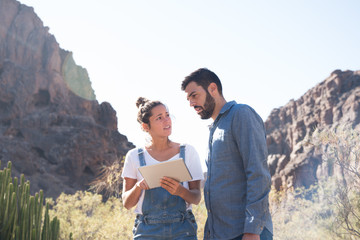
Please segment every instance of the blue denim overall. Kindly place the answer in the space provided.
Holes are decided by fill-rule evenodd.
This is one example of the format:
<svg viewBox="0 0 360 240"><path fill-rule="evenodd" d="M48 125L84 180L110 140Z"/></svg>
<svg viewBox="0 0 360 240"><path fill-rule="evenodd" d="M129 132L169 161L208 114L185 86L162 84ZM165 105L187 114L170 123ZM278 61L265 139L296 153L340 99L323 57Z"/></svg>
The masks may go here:
<svg viewBox="0 0 360 240"><path fill-rule="evenodd" d="M186 211L186 203L181 197L172 195L162 187L160 187L148 190L145 190L145 194L142 209L143 214L138 214L136 217L133 232L134 239L173 240L182 240L180 239L196 240L197 226L194 216L191 211ZM139 148L138 151L140 166L145 166L146 164L144 157L144 153L142 148ZM180 148L180 157L185 160L185 146L181 145Z"/></svg>

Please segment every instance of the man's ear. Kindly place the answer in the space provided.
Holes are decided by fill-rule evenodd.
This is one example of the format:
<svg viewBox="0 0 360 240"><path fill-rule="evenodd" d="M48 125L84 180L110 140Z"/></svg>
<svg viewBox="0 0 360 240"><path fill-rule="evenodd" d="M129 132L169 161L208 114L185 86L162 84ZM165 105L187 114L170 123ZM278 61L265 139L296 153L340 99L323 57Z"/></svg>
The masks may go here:
<svg viewBox="0 0 360 240"><path fill-rule="evenodd" d="M210 83L208 87L208 91L210 94L210 95L214 97L215 94L218 93L217 85L216 84L212 82L213 83Z"/></svg>

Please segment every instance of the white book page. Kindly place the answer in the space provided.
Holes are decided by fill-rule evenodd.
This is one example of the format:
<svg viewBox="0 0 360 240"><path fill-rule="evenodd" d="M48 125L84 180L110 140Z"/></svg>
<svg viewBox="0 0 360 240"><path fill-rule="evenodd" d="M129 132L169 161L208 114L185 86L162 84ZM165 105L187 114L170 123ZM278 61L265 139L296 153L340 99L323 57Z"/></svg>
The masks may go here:
<svg viewBox="0 0 360 240"><path fill-rule="evenodd" d="M192 177L187 167L182 158L171 161L163 162L153 165L140 167L139 170L141 174L144 178L150 189L158 187L160 187L160 181L164 176L172 178L180 182L191 181Z"/></svg>

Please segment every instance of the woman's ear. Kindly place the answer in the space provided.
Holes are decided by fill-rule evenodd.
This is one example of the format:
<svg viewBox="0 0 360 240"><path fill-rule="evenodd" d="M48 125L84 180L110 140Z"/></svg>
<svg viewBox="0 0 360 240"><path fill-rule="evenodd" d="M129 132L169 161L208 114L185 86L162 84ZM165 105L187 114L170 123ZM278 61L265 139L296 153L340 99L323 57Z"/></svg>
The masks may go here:
<svg viewBox="0 0 360 240"><path fill-rule="evenodd" d="M142 123L142 127L143 131L148 132L150 128L149 125L150 124Z"/></svg>

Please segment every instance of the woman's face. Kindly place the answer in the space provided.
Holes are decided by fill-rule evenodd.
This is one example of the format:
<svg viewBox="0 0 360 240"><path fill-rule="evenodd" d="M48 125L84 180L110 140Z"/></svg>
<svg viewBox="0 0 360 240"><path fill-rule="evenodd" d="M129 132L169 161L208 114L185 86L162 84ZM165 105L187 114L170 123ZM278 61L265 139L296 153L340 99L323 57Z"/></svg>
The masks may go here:
<svg viewBox="0 0 360 240"><path fill-rule="evenodd" d="M148 125L148 129L147 129L149 133L152 137L167 137L171 134L172 130L172 124L171 119L169 113L167 109L164 105L158 105L151 110L152 115L149 119L150 124Z"/></svg>

